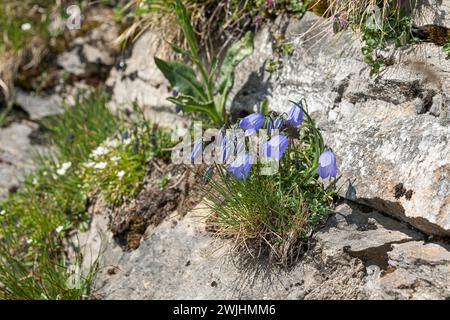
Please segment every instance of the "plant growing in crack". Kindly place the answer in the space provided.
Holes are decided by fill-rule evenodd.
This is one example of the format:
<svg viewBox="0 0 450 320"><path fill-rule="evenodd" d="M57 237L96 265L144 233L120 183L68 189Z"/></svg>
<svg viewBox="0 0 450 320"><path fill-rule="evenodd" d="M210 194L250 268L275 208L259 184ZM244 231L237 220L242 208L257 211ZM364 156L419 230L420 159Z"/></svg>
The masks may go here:
<svg viewBox="0 0 450 320"><path fill-rule="evenodd" d="M207 192L207 203L212 212L209 223L218 236L225 236L234 238L234 249L238 251L246 251L255 258L259 258L267 254L269 262L286 266L290 265L301 251L315 228L328 217L336 191L337 171L336 157L332 150L326 147L320 132L307 112L305 100L294 104L287 114L278 114L272 111L267 115L255 113L243 118L227 133L219 132L214 142L217 149L217 161L215 165L216 177L208 179L210 188ZM200 157L201 148L194 148L192 158ZM237 139L236 130L243 131L244 140ZM323 179L328 179L327 186Z"/></svg>
<svg viewBox="0 0 450 320"><path fill-rule="evenodd" d="M206 68L199 54L199 48L195 33L189 19L185 8L180 0L176 0L173 4L173 9L176 14L177 20L188 44L189 50L185 50L173 43L171 45L174 51L189 59L192 65L196 67L196 70L190 65L181 62L173 61L166 61L155 57L154 59L157 66L168 80L174 90L173 95L167 99L172 102L185 113L198 112L206 114L213 123L220 126L228 121L225 105L229 94L233 86L234 80L234 69L240 62L253 52L253 40L252 33L248 32L237 42L230 47L219 67L218 59L213 59L210 70Z"/></svg>

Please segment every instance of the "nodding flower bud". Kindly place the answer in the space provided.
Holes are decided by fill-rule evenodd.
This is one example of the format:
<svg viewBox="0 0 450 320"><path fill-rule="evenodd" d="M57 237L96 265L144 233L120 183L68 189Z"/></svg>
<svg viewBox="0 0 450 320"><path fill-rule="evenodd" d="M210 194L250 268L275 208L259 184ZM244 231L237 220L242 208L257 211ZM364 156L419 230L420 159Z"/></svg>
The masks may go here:
<svg viewBox="0 0 450 320"><path fill-rule="evenodd" d="M336 155L335 157L335 155L331 150L327 149L320 155L319 159L319 163L318 172L319 176L323 179L330 177L336 177L337 173Z"/></svg>
<svg viewBox="0 0 450 320"><path fill-rule="evenodd" d="M283 118L281 116L277 117L274 121L274 126L273 124L274 129L278 129L278 130L282 128L283 124Z"/></svg>
<svg viewBox="0 0 450 320"><path fill-rule="evenodd" d="M282 157L288 145L288 139L285 135L281 134L277 134L279 135L273 136L267 143L266 148L266 153L267 157L273 158L277 161L279 161Z"/></svg>
<svg viewBox="0 0 450 320"><path fill-rule="evenodd" d="M236 179L246 181L252 166L252 157L250 153L246 152L241 154L228 166L228 170Z"/></svg>
<svg viewBox="0 0 450 320"><path fill-rule="evenodd" d="M202 154L202 148L203 146L202 139L199 139L195 141L194 144L191 155L191 161L192 161L199 157L198 156Z"/></svg>
<svg viewBox="0 0 450 320"><path fill-rule="evenodd" d="M286 123L294 127L295 127L299 126L302 123L303 119L303 112L300 107L296 106L298 105L293 105L288 114L286 118Z"/></svg>
<svg viewBox="0 0 450 320"><path fill-rule="evenodd" d="M272 122L273 121L269 119L267 122L266 126L268 134L271 134L273 126Z"/></svg>
<svg viewBox="0 0 450 320"><path fill-rule="evenodd" d="M263 127L264 123L264 115L257 113L253 113L241 119L239 123L239 127L247 131L247 130L252 129L256 131Z"/></svg>

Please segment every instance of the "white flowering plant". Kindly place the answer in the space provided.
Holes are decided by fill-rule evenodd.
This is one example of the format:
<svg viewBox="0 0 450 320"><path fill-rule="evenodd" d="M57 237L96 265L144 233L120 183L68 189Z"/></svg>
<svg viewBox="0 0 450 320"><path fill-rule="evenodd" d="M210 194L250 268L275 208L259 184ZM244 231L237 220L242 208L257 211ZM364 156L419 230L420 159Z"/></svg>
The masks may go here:
<svg viewBox="0 0 450 320"><path fill-rule="evenodd" d="M135 197L141 189L145 175L147 162L154 157L170 157L170 153L167 149L171 147L171 138L170 134L161 129L144 126L144 128L127 129L112 138L107 140L92 152L87 162L82 164L80 170L80 176L83 182L84 189L91 194L99 195L110 204L115 206L119 206Z"/></svg>

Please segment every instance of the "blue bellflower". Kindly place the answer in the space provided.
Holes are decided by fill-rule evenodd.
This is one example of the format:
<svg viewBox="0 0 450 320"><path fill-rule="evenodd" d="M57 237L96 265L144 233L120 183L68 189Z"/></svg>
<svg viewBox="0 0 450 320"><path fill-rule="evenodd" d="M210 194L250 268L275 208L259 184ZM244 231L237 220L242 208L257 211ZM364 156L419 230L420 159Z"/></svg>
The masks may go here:
<svg viewBox="0 0 450 320"><path fill-rule="evenodd" d="M318 172L319 176L323 179L330 177L336 177L337 173L336 155L335 157L335 155L331 150L327 149L320 155L319 159L319 163Z"/></svg>
<svg viewBox="0 0 450 320"><path fill-rule="evenodd" d="M236 179L246 181L247 178L251 169L252 163L252 156L248 153L242 153L228 166L228 170Z"/></svg>
<svg viewBox="0 0 450 320"><path fill-rule="evenodd" d="M282 127L283 123L283 119L280 115L279 117L275 118L273 126L274 129L276 129L280 130Z"/></svg>
<svg viewBox="0 0 450 320"><path fill-rule="evenodd" d="M271 134L273 126L272 120L269 119L267 122L266 126L268 134Z"/></svg>
<svg viewBox="0 0 450 320"><path fill-rule="evenodd" d="M218 160L219 158L219 163L226 163L231 153L231 145L228 141L228 137L224 137L217 142L219 143L217 145L219 149L219 153Z"/></svg>
<svg viewBox="0 0 450 320"><path fill-rule="evenodd" d="M286 118L286 123L291 125L291 126L295 127L299 126L302 122L303 118L303 113L301 109L301 108L296 105L293 105L293 106L288 113L287 117Z"/></svg>
<svg viewBox="0 0 450 320"><path fill-rule="evenodd" d="M264 115L258 113L254 113L241 119L238 126L246 131L249 130L254 130L256 131L263 127L264 123Z"/></svg>
<svg viewBox="0 0 450 320"><path fill-rule="evenodd" d="M279 135L274 136L267 142L266 147L267 145L266 153L267 157L270 157L278 161L281 159L288 145L288 139L285 135L281 134L277 134Z"/></svg>
<svg viewBox="0 0 450 320"><path fill-rule="evenodd" d="M191 155L191 161L192 161L199 157L198 156L202 155L202 145L203 147L202 139L199 139L195 141L194 144Z"/></svg>

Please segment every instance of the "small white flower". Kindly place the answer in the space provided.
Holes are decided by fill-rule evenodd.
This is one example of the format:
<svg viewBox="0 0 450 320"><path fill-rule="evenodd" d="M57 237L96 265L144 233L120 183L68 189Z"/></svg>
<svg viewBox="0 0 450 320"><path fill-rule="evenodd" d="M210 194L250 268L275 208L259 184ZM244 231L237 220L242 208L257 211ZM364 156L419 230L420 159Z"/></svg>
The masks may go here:
<svg viewBox="0 0 450 320"><path fill-rule="evenodd" d="M43 176L47 176L48 172L46 171L44 171L43 174Z"/></svg>
<svg viewBox="0 0 450 320"><path fill-rule="evenodd" d="M39 184L38 183L38 179L37 178L33 178L32 184L35 185Z"/></svg>
<svg viewBox="0 0 450 320"><path fill-rule="evenodd" d="M120 142L116 139L112 140L108 140L106 143L106 146L111 148L115 148L119 146Z"/></svg>
<svg viewBox="0 0 450 320"><path fill-rule="evenodd" d="M132 139L130 138L128 138L124 140L123 143L125 145L129 145L132 141Z"/></svg>
<svg viewBox="0 0 450 320"><path fill-rule="evenodd" d="M0 213L0 215L5 215L6 211L5 210L1 210Z"/></svg>
<svg viewBox="0 0 450 320"><path fill-rule="evenodd" d="M96 157L106 154L108 151L108 149L102 146L100 146L96 148L92 153L93 156Z"/></svg>
<svg viewBox="0 0 450 320"><path fill-rule="evenodd" d="M29 31L32 27L30 23L24 23L21 25L21 29L24 31Z"/></svg>
<svg viewBox="0 0 450 320"><path fill-rule="evenodd" d="M33 243L33 240L31 239L27 239L26 243L29 245Z"/></svg>
<svg viewBox="0 0 450 320"><path fill-rule="evenodd" d="M120 160L120 157L118 156L113 156L113 158L112 156L110 160L112 161L116 161Z"/></svg>
<svg viewBox="0 0 450 320"><path fill-rule="evenodd" d="M65 228L63 226L59 226L54 230L58 233L62 233L60 232Z"/></svg>
<svg viewBox="0 0 450 320"><path fill-rule="evenodd" d="M96 163L91 161L92 162L87 162L87 163L83 165L88 168L94 167Z"/></svg>
<svg viewBox="0 0 450 320"><path fill-rule="evenodd" d="M117 177L122 178L125 174L126 173L122 170L117 173Z"/></svg>
<svg viewBox="0 0 450 320"><path fill-rule="evenodd" d="M65 162L67 163L63 163L61 166L56 172L58 175L64 175L71 166L73 164L70 162Z"/></svg>
<svg viewBox="0 0 450 320"><path fill-rule="evenodd" d="M95 170L96 169L104 169L107 165L107 163L105 162L101 162L94 165Z"/></svg>

